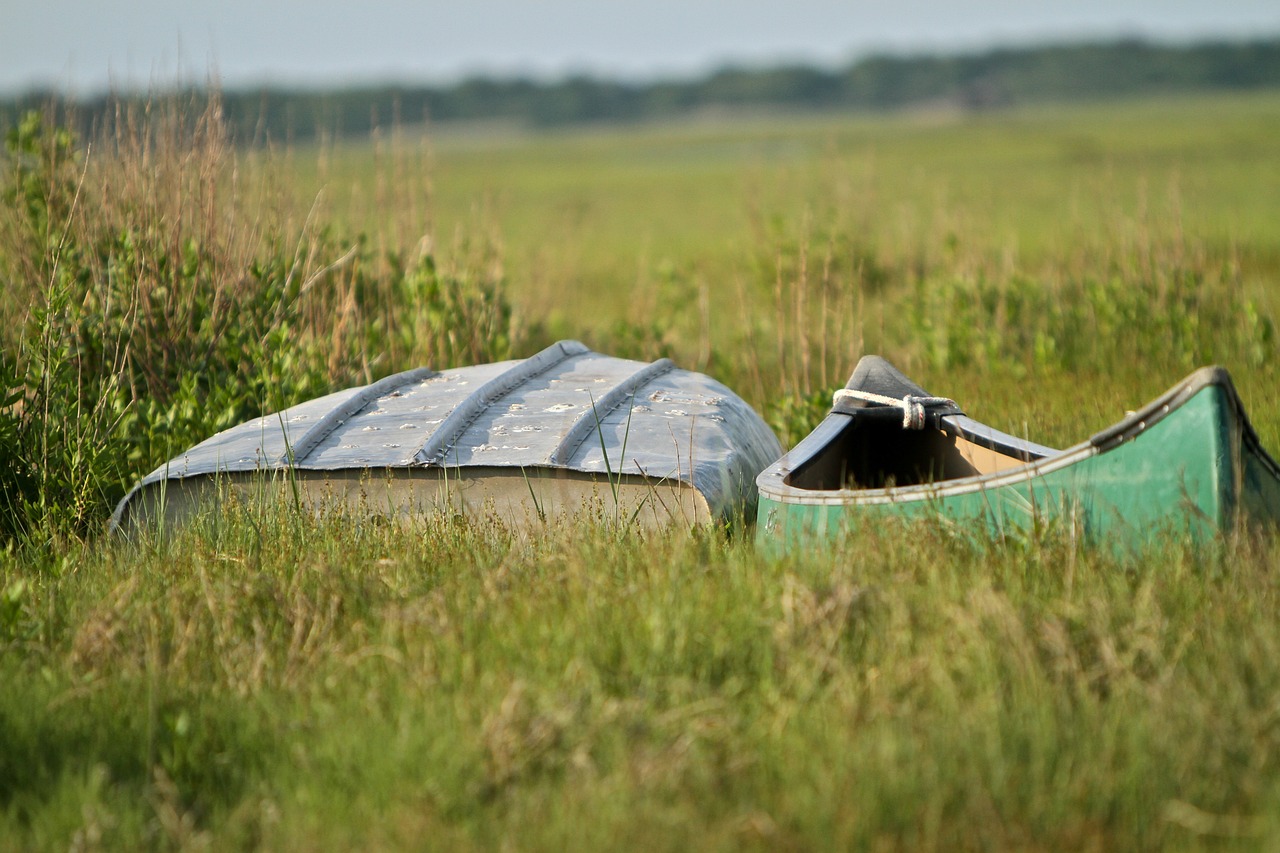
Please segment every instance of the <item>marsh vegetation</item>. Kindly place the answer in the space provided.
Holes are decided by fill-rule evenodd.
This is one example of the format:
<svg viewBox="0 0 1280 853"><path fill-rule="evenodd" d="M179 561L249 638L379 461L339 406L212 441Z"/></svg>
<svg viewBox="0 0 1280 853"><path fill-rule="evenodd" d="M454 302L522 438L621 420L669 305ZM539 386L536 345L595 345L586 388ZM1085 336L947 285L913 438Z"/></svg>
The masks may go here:
<svg viewBox="0 0 1280 853"><path fill-rule="evenodd" d="M669 356L738 390L790 444L816 423L861 353L880 352L990 425L1052 445L1073 443L1207 362L1231 369L1265 445L1280 448L1276 319L1280 310L1280 95L1264 93L968 114L937 110L878 117L792 116L539 132L389 130L368 140L276 148L233 148L217 100L126 109L85 138L37 112L8 129L0 192L3 549L0 577L0 848L211 848L1060 849L1268 847L1280 837L1280 601L1273 536L1118 555L1084 550L1062 529L979 543L938 525L892 526L781 560L758 553L741 530L638 532L584 520L520 538L485 518L430 517L409 528L242 506L170 535L120 543L103 535L110 508L139 476L215 430L326 392L422 364L442 367L528 354L563 336L623 357Z"/></svg>

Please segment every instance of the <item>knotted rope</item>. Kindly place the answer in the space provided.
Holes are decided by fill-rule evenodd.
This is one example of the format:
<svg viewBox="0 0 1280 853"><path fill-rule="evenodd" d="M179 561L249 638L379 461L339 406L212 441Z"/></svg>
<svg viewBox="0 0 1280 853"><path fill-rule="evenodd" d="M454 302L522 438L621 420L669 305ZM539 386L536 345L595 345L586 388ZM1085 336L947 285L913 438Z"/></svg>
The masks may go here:
<svg viewBox="0 0 1280 853"><path fill-rule="evenodd" d="M926 421L926 409L930 406L945 405L956 406L955 402L949 398L906 395L900 399L854 389L841 389L834 392L833 405L838 405L841 401L849 399L875 403L882 405L898 407L903 410L902 428L919 430L924 428Z"/></svg>

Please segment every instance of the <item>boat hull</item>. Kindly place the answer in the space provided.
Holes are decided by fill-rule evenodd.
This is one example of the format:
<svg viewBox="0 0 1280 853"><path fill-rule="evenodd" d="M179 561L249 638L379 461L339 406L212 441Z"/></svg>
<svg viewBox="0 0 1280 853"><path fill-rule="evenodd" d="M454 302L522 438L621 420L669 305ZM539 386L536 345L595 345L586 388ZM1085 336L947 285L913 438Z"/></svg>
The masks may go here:
<svg viewBox="0 0 1280 853"><path fill-rule="evenodd" d="M561 341L526 359L442 370L416 369L300 404L219 433L169 461L144 478L117 506L112 529L182 524L228 500L296 504L318 512L333 509L367 515L410 518L424 513L447 511L498 518L516 528L560 516L609 518L647 525L726 522L754 515L755 477L783 451L769 427L740 397L709 376L680 369L667 359L646 363L597 354L576 341Z"/></svg>

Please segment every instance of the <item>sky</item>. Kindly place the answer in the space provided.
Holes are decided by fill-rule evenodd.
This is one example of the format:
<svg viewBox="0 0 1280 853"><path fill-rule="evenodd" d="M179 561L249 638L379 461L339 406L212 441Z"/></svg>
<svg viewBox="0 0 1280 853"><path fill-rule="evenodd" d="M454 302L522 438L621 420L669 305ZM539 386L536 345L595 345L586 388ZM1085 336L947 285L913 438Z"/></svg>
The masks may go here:
<svg viewBox="0 0 1280 853"><path fill-rule="evenodd" d="M142 89L215 80L226 89L269 84L325 86L382 82L447 83L470 75L560 77L577 72L630 80L691 76L728 64L763 65L787 60L839 66L872 52L955 52L1038 42L1131 36L1176 42L1208 37L1280 36L1280 2L1269 0L867 0L457 0L0 0L0 92L15 93L41 85L83 95L113 87Z"/></svg>

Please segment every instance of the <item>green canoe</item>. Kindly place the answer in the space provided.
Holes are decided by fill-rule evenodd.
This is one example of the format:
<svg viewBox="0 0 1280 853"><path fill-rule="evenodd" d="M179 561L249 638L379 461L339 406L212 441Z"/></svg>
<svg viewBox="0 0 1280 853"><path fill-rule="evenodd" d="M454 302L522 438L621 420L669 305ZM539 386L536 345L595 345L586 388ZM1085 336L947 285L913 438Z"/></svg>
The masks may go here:
<svg viewBox="0 0 1280 853"><path fill-rule="evenodd" d="M1280 467L1262 448L1227 372L1218 366L1199 369L1152 403L1078 445L1059 451L1002 433L966 417L952 400L932 397L880 357L864 356L827 418L806 438L758 476L758 541L766 545L801 546L886 517L939 517L997 535L1031 527L1035 521L1069 523L1089 540L1139 545L1170 533L1204 541L1245 521L1273 524L1280 520Z"/></svg>

